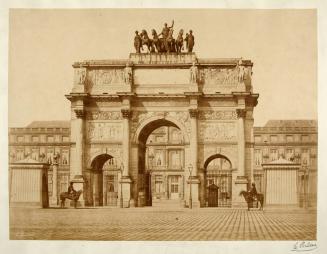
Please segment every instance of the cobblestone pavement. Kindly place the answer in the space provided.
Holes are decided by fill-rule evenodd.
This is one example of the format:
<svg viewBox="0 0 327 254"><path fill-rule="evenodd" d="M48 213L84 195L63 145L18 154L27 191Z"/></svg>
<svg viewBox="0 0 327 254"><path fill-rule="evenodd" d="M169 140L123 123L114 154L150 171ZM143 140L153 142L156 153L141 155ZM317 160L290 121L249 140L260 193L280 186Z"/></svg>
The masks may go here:
<svg viewBox="0 0 327 254"><path fill-rule="evenodd" d="M22 208L10 208L10 239L17 239L94 240L163 240L167 241L174 240L312 240L316 239L316 213L299 210L284 210L248 211L244 209L216 209L206 208L190 210L186 209L166 210L157 210L153 208L141 208L119 209L115 208L101 209L44 209Z"/></svg>

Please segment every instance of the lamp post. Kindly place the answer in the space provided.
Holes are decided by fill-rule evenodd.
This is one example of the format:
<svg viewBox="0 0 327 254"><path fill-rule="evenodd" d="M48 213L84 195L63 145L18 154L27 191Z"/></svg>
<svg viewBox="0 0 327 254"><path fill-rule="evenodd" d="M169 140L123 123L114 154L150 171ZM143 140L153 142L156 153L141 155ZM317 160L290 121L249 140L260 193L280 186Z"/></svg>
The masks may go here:
<svg viewBox="0 0 327 254"><path fill-rule="evenodd" d="M150 149L148 149L148 166L149 178L149 182L148 199L148 205L151 206L152 206L152 193L151 188L152 190L151 180L151 176L153 163L154 155L152 154L150 154Z"/></svg>
<svg viewBox="0 0 327 254"><path fill-rule="evenodd" d="M303 163L304 165L304 208L306 209L308 206L309 201L308 200L308 189L309 175L308 168L306 160L305 159Z"/></svg>
<svg viewBox="0 0 327 254"><path fill-rule="evenodd" d="M123 188L122 181L122 177L124 168L124 164L122 162L119 170L121 175L120 182L120 208L123 208L123 195L122 186Z"/></svg>
<svg viewBox="0 0 327 254"><path fill-rule="evenodd" d="M189 201L189 208L192 209L192 174L193 168L192 164L189 164L189 168L188 166L189 172L189 182L190 186Z"/></svg>

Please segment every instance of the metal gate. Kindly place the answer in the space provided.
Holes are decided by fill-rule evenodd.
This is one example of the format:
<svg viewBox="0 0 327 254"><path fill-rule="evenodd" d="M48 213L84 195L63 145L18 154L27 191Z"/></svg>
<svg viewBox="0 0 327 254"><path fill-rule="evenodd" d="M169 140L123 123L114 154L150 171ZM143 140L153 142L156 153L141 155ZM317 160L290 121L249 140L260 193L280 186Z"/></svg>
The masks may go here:
<svg viewBox="0 0 327 254"><path fill-rule="evenodd" d="M212 183L213 184L209 185L208 190L208 207L218 207L218 189L220 189L216 185Z"/></svg>
<svg viewBox="0 0 327 254"><path fill-rule="evenodd" d="M232 187L232 175L230 170L211 170L207 172L207 203L208 207L212 206L221 207L231 207ZM213 185L217 186L217 201L213 202L214 194L209 192L211 191L210 186L214 186Z"/></svg>

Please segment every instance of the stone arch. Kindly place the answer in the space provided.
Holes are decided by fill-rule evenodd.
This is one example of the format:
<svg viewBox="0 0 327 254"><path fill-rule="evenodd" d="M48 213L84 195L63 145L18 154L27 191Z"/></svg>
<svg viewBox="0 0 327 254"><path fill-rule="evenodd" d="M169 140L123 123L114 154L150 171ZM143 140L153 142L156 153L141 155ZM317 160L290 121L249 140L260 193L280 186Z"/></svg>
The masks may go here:
<svg viewBox="0 0 327 254"><path fill-rule="evenodd" d="M103 168L103 166L107 160L114 158L112 155L104 153L101 153L101 154L94 156L91 161L90 166L93 170L98 170Z"/></svg>
<svg viewBox="0 0 327 254"><path fill-rule="evenodd" d="M153 116L146 119L139 124L134 134L133 139L132 138L133 143L139 143L142 133L146 133L144 131L148 129L153 123L154 125L152 126L158 126L154 128L153 129L153 130L159 127L164 126L168 124L169 125L174 126L181 130L184 140L184 144L190 143L189 142L189 138L187 130L185 126L177 120L175 118L168 116Z"/></svg>
<svg viewBox="0 0 327 254"><path fill-rule="evenodd" d="M207 167L211 161L215 160L213 159L221 158L226 160L230 163L231 167L232 170L233 166L233 165L231 160L226 156L219 153L215 154L214 154L210 156L206 159L204 163L204 167L203 167L206 172Z"/></svg>

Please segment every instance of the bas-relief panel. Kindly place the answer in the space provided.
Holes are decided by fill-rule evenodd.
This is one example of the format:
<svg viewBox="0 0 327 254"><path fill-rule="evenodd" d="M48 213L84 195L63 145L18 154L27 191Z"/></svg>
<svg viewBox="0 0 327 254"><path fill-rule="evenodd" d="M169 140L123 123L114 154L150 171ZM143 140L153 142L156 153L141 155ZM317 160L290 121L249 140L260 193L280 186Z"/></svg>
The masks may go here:
<svg viewBox="0 0 327 254"><path fill-rule="evenodd" d="M237 68L204 68L199 70L199 79L200 83L208 85L229 85L238 84L238 76L239 72Z"/></svg>
<svg viewBox="0 0 327 254"><path fill-rule="evenodd" d="M236 123L232 122L205 122L201 121L199 124L200 128L199 129L199 140L205 142L229 142L236 141L237 137L236 128Z"/></svg>
<svg viewBox="0 0 327 254"><path fill-rule="evenodd" d="M124 84L124 69L118 69L115 68L111 69L104 69L90 70L88 73L88 83L89 83L94 86L95 85L111 85Z"/></svg>
<svg viewBox="0 0 327 254"><path fill-rule="evenodd" d="M99 122L87 122L87 132L86 139L90 141L118 141L122 139L122 127L121 123L117 123Z"/></svg>

